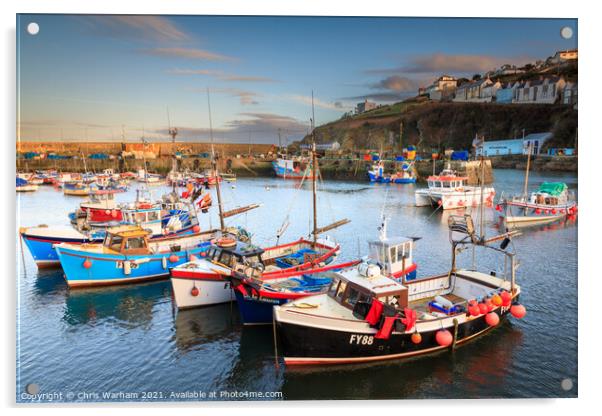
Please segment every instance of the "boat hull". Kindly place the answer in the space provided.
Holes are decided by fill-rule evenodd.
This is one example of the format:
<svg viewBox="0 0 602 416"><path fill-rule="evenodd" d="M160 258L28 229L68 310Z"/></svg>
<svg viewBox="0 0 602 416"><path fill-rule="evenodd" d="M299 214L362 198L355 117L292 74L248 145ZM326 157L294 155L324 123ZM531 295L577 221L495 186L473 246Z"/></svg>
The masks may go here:
<svg viewBox="0 0 602 416"><path fill-rule="evenodd" d="M16 186L16 191L19 192L33 192L38 190L38 185L34 184L30 184L28 185Z"/></svg>
<svg viewBox="0 0 602 416"><path fill-rule="evenodd" d="M235 299L230 287L230 283L218 275L212 275L203 279L197 274L194 279L174 276L172 269L171 283L175 301L178 309L187 309L230 302ZM195 287L198 291L197 295L192 294Z"/></svg>
<svg viewBox="0 0 602 416"><path fill-rule="evenodd" d="M420 331L421 341L418 345L411 341L413 330L406 332L393 332L388 339L375 339L376 330L369 327L364 323L365 329L337 330L316 325L310 326L311 318L311 312L294 312L300 314L307 314L309 318L307 325L301 325L285 321L281 308L275 308L276 328L279 344L279 349L283 354L284 360L287 365L320 365L370 362L405 358L442 351L449 350L452 346L440 346L436 340L436 334L439 329L435 327L425 331ZM495 328L488 325L485 320L485 314L477 317L470 318L458 325L456 345L460 345ZM500 325L506 317L509 311L509 307L500 307L495 310L500 316ZM453 333L453 327L447 329ZM283 313L292 313L287 311Z"/></svg>
<svg viewBox="0 0 602 416"><path fill-rule="evenodd" d="M67 232L60 230L55 231L51 228L34 228L24 228L20 230L20 234L36 263L39 268L61 267L57 253L54 246L63 243L75 244L94 243L101 243L104 238L104 231L97 231L91 238L74 230ZM181 230L173 234L152 236L151 241L176 235L179 236L193 234L192 226Z"/></svg>
<svg viewBox="0 0 602 416"><path fill-rule="evenodd" d="M516 202L506 202L499 205L498 215L503 223L506 227L526 227L553 223L566 220L576 207L574 202L557 206L553 206Z"/></svg>
<svg viewBox="0 0 602 416"><path fill-rule="evenodd" d="M116 285L134 283L168 277L170 268L175 267L190 260L191 256L199 256L209 248L210 244L208 241L194 248L172 252L144 255L138 255L108 254L82 251L60 246L55 247L65 274L65 279L70 287L82 287ZM83 264L86 260L90 262L90 267L86 268ZM173 261L172 255L177 256L177 260Z"/></svg>
<svg viewBox="0 0 602 416"><path fill-rule="evenodd" d="M281 305L289 301L289 299L283 298L271 298L260 296L256 296L245 294L238 290L234 290L241 319L244 325L273 324L273 307L277 305Z"/></svg>
<svg viewBox="0 0 602 416"><path fill-rule="evenodd" d="M431 206L434 208L439 208L444 210L449 209L457 209L469 207L475 207L481 205L481 199L487 205L492 205L493 198L495 194L494 188L488 187L483 188L483 198L481 198L481 189L476 186L474 189L465 191L454 191L448 192L432 191L428 189L420 189L415 192L415 200L416 206Z"/></svg>
<svg viewBox="0 0 602 416"><path fill-rule="evenodd" d="M276 162L271 162L276 176L285 179L300 180L304 178L304 176L306 180L314 180L312 173L309 171L305 172L307 173L305 176L303 171L297 171L286 168L280 165Z"/></svg>

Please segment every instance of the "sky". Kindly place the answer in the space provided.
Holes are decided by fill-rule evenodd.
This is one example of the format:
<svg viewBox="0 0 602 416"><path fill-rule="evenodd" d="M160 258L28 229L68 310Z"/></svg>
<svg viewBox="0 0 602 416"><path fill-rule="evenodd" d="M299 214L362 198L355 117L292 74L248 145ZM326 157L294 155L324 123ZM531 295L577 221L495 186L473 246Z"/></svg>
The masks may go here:
<svg viewBox="0 0 602 416"><path fill-rule="evenodd" d="M168 126L179 128L178 141L210 141L210 121L215 142L254 143L278 143L287 144L305 135L311 127L313 91L316 126L336 120L365 98L383 105L416 95L418 87L427 85L442 74L468 77L494 69L506 63L521 65L551 56L558 50L577 48L577 19L515 19L280 17L110 15L36 15L22 14L17 16L17 127L20 140L64 141L86 141L134 140L168 141ZM560 29L566 26L572 27L574 36L567 40L560 36ZM27 33L30 22L39 24L39 32L34 35Z"/></svg>

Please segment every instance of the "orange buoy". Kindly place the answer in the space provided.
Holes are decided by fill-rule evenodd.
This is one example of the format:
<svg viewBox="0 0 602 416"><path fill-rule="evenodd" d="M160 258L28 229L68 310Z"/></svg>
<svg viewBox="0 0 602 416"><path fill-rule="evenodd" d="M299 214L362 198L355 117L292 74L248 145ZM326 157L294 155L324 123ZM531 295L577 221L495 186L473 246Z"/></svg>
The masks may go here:
<svg viewBox="0 0 602 416"><path fill-rule="evenodd" d="M190 292L193 297L197 297L199 294L199 290L195 285L191 290L191 292Z"/></svg>
<svg viewBox="0 0 602 416"><path fill-rule="evenodd" d="M194 255L192 253L189 257L189 261L196 261L197 259L198 258Z"/></svg>
<svg viewBox="0 0 602 416"><path fill-rule="evenodd" d="M492 303L491 299L486 299L484 302L487 308L487 312L491 312L495 307L496 306Z"/></svg>
<svg viewBox="0 0 602 416"><path fill-rule="evenodd" d="M192 227L194 233L198 233L200 230L200 226L198 225L194 225L193 228Z"/></svg>
<svg viewBox="0 0 602 416"><path fill-rule="evenodd" d="M500 319L497 313L493 312L489 312L485 317L485 319L486 323L490 326L496 326L499 322Z"/></svg>
<svg viewBox="0 0 602 416"><path fill-rule="evenodd" d="M106 209L105 212L106 215L108 215L112 212L108 209Z"/></svg>
<svg viewBox="0 0 602 416"><path fill-rule="evenodd" d="M501 295L502 302L502 306L510 306L512 298L512 296L506 291L502 291L500 297Z"/></svg>
<svg viewBox="0 0 602 416"><path fill-rule="evenodd" d="M478 306L479 305L472 305L468 307L468 311L471 316L475 316L475 317L480 315L480 310Z"/></svg>
<svg viewBox="0 0 602 416"><path fill-rule="evenodd" d="M510 309L510 314L511 312L512 316L518 319L522 319L526 314L526 309L523 305L519 304L514 304Z"/></svg>
<svg viewBox="0 0 602 416"><path fill-rule="evenodd" d="M442 205L442 201L440 200L438 200L437 203L440 207Z"/></svg>
<svg viewBox="0 0 602 416"><path fill-rule="evenodd" d="M487 307L484 303L480 303L479 302L478 307L480 314L486 314L488 311Z"/></svg>
<svg viewBox="0 0 602 416"><path fill-rule="evenodd" d="M414 332L411 337L412 342L415 344L420 344L422 340L422 337L420 333L416 332Z"/></svg>
<svg viewBox="0 0 602 416"><path fill-rule="evenodd" d="M491 300L494 306L498 307L502 305L502 299L498 294L494 294L496 295L493 295Z"/></svg>
<svg viewBox="0 0 602 416"><path fill-rule="evenodd" d="M92 262L88 259L86 259L83 263L83 267L86 269L90 269L92 266Z"/></svg>
<svg viewBox="0 0 602 416"><path fill-rule="evenodd" d="M179 257L175 254L173 254L169 256L169 261L173 263L177 262L178 260L179 262Z"/></svg>
<svg viewBox="0 0 602 416"><path fill-rule="evenodd" d="M221 247L232 247L236 245L236 241L234 238L226 237L222 237L217 240L217 245Z"/></svg>
<svg viewBox="0 0 602 416"><path fill-rule="evenodd" d="M111 212L111 216L114 218L116 218L118 214L116 210L112 210Z"/></svg>
<svg viewBox="0 0 602 416"><path fill-rule="evenodd" d="M453 341L453 337L451 333L447 330L441 330L437 331L436 336L436 342L441 346L446 347L450 345Z"/></svg>

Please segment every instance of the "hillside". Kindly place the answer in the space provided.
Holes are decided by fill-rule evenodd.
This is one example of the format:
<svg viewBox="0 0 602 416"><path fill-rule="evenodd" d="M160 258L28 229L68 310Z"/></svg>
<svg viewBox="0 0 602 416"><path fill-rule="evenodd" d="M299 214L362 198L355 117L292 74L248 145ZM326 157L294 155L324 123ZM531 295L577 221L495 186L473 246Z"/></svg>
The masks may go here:
<svg viewBox="0 0 602 416"><path fill-rule="evenodd" d="M555 135L546 145L553 147L573 147L577 128L577 111L570 106L534 104L509 105L486 103L447 103L413 100L380 107L359 115L345 118L317 127L315 133L316 143L329 143L337 141L344 151L368 150L399 151L401 142L404 147L411 144L416 145L419 151L428 152L435 149L451 148L456 149L470 149L475 134L484 135L486 140L506 139L522 136L523 128L526 134L551 131ZM301 142L309 143L311 138L307 135ZM403 131L400 141L400 126Z"/></svg>

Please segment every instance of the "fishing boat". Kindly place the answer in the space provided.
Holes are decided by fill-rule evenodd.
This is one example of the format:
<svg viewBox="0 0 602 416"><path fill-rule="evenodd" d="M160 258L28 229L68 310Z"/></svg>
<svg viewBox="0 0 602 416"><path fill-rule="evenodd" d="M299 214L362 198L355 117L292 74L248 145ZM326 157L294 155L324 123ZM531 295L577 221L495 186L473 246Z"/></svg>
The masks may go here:
<svg viewBox="0 0 602 416"><path fill-rule="evenodd" d="M71 181L63 183L63 194L71 196L89 196L91 189L90 185L78 180L79 181Z"/></svg>
<svg viewBox="0 0 602 416"><path fill-rule="evenodd" d="M97 190L90 193L90 199L85 201L80 204L81 215L85 216L90 222L99 222L122 221L123 218L121 210L115 198L116 190Z"/></svg>
<svg viewBox="0 0 602 416"><path fill-rule="evenodd" d="M123 225L139 225L152 233L151 240L175 236L181 236L194 233L200 230L198 221L193 204L196 195L191 196L188 201L181 201L170 194L164 195L160 201L152 203L152 196L148 190L138 189L136 202L120 204L118 208L123 220L119 221L111 216L111 221L91 222L86 213L71 214L72 226L54 226L40 225L33 227L20 227L19 233L39 268L52 267L59 267L60 263L54 245L65 243L77 244L100 243L104 240L107 228Z"/></svg>
<svg viewBox="0 0 602 416"><path fill-rule="evenodd" d="M37 191L38 189L38 185L30 183L30 182L24 179L17 176L16 179L16 191L19 192L30 192Z"/></svg>
<svg viewBox="0 0 602 416"><path fill-rule="evenodd" d="M488 333L510 314L518 318L525 316L526 308L517 303L522 290L516 282L516 268L515 253L508 250L510 238L517 233L512 232L489 238L477 235L470 215L451 215L449 222L449 235L452 248L452 264L448 273L427 277L394 280L388 276L387 269L403 268L403 248L396 239L379 241L385 256L379 265L370 261L363 262L355 268L331 274L332 282L327 293L309 297L274 307L275 336L277 340L277 355L280 350L287 365L338 364L370 362L413 357L453 349L472 339ZM456 268L457 255L472 246L490 250L503 256L509 268L500 276L495 272ZM501 240L502 244L498 247L492 244Z"/></svg>
<svg viewBox="0 0 602 416"><path fill-rule="evenodd" d="M372 165L368 171L368 175L370 182L385 183L394 183L401 184L416 183L416 177L413 164L412 162L404 162L401 164L401 168L392 173L385 173L384 162L380 161L377 163Z"/></svg>
<svg viewBox="0 0 602 416"><path fill-rule="evenodd" d="M207 250L211 246L210 241L214 236L215 230L208 231L182 236L172 236L150 241L151 232L139 226L128 225L112 228L107 230L103 243L89 244L80 244L62 243L55 246L59 260L64 271L65 279L70 287L80 287L125 284L156 279L169 276L169 268L174 267L187 261Z"/></svg>
<svg viewBox="0 0 602 416"><path fill-rule="evenodd" d="M415 191L415 202L416 206L429 206L440 209L455 209L480 206L483 203L488 206L492 206L495 193L495 188L486 186L469 186L465 184L469 177L457 175L456 171L452 170L449 166L438 175L434 175L427 177L428 188L419 189Z"/></svg>
<svg viewBox="0 0 602 416"><path fill-rule="evenodd" d="M286 158L279 158L273 161L272 164L276 176L286 179L303 180L301 179L313 180L311 164L308 158L300 157L293 157L292 159Z"/></svg>
<svg viewBox="0 0 602 416"><path fill-rule="evenodd" d="M577 205L573 197L569 192L566 184L559 182L543 182L537 190L528 195L529 172L533 143L528 148L524 183L522 196L507 198L502 198L500 202L494 207L502 224L507 229L513 227L525 227L535 225L547 224L572 218L577 215Z"/></svg>
<svg viewBox="0 0 602 416"><path fill-rule="evenodd" d="M138 172L137 179L138 182L143 183L147 185L161 185L165 184L165 182L161 175L147 172L148 171L144 169L140 169Z"/></svg>
<svg viewBox="0 0 602 416"><path fill-rule="evenodd" d="M506 228L546 224L564 220L576 216L577 212L577 205L570 195L566 184L559 182L543 182L537 190L531 193L528 199L523 196L504 199L494 207Z"/></svg>

